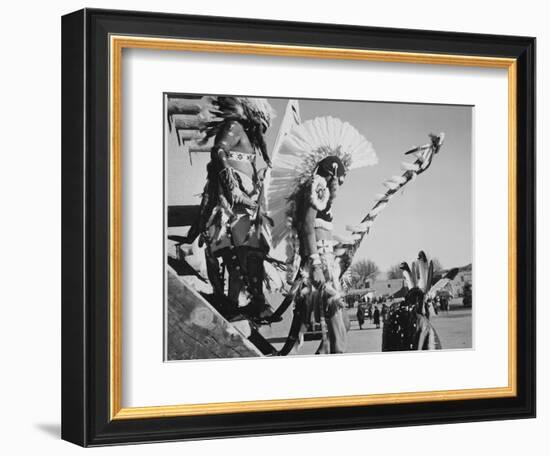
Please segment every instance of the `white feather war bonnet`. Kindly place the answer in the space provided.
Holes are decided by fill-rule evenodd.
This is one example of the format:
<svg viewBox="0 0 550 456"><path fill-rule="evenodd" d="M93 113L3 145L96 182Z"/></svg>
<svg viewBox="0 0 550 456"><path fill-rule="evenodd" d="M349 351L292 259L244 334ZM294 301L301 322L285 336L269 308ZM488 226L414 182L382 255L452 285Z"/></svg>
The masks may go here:
<svg viewBox="0 0 550 456"><path fill-rule="evenodd" d="M346 173L353 169L374 165L379 161L371 143L350 124L337 118L326 116L313 119L294 126L290 132L286 135L280 147L273 155L271 177L267 194L268 212L274 223L272 234L273 247L277 246L288 234L288 207L293 194L302 186L313 180L318 164L327 157L337 157L343 165Z"/></svg>

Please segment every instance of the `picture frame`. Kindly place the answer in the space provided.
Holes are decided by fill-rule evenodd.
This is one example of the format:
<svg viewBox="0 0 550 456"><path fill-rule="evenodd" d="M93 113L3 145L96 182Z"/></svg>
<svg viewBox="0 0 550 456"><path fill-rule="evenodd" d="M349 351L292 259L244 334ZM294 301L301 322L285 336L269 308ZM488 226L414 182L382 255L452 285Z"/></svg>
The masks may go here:
<svg viewBox="0 0 550 456"><path fill-rule="evenodd" d="M535 411L535 91L535 38L504 36L198 16L138 12L84 9L62 17L62 424L62 439L84 446L323 431L535 417ZM121 58L124 49L147 49L160 51L293 57L300 59L320 59L328 63L339 60L439 65L446 68L498 68L507 70L508 98L508 228L508 297L508 385L502 387L354 395L195 404L123 407L121 400L123 384L122 335L122 195L122 89Z"/></svg>

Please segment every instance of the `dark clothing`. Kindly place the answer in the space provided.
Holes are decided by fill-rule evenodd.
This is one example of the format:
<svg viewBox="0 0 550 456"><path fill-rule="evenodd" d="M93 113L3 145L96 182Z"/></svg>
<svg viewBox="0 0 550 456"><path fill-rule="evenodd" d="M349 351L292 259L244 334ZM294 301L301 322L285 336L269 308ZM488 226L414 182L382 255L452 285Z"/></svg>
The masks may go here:
<svg viewBox="0 0 550 456"><path fill-rule="evenodd" d="M423 294L418 289L414 289L409 292L405 301L400 303L393 304L390 308L384 326L382 338L382 351L432 350L433 349L441 349L441 344L438 335L428 319L422 314L423 302Z"/></svg>
<svg viewBox="0 0 550 456"><path fill-rule="evenodd" d="M188 242L192 242L197 236L201 235L201 243L206 245L207 272L216 296L225 295L225 282L220 270L219 258L222 259L228 274L228 289L224 312L226 317L239 314L239 295L244 289L250 294L250 302L245 310L251 315L268 313L263 290L263 285L265 273L263 263L269 247L259 210L260 184L256 167L256 150L241 121L234 120L224 120L211 125L207 133L214 137L214 145L211 150L211 161L207 167L207 182L204 189L199 216L189 231Z"/></svg>
<svg viewBox="0 0 550 456"><path fill-rule="evenodd" d="M380 324L380 312L377 307L374 311L373 318L373 322L378 328Z"/></svg>
<svg viewBox="0 0 550 456"><path fill-rule="evenodd" d="M365 321L365 309L363 305L362 304L358 306L356 315L358 323L361 329Z"/></svg>

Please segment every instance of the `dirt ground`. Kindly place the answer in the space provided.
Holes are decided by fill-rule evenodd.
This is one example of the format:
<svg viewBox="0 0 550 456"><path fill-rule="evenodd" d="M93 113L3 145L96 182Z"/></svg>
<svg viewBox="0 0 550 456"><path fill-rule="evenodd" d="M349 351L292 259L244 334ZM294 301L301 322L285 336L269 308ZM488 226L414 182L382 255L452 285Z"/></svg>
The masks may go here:
<svg viewBox="0 0 550 456"><path fill-rule="evenodd" d="M451 309L447 312L442 312L431 317L431 321L438 333L442 343L443 349L463 349L472 347L472 308L464 308L461 304L461 300L457 299L451 302ZM361 331L355 316L356 309L347 309L351 322L351 326L348 336L348 353L354 353L377 352L381 351L382 327L378 329L367 319ZM262 328L262 333L277 349L281 348L288 333L292 311L288 310L283 322ZM319 344L319 340L306 340L295 354L302 355L309 355L314 354Z"/></svg>

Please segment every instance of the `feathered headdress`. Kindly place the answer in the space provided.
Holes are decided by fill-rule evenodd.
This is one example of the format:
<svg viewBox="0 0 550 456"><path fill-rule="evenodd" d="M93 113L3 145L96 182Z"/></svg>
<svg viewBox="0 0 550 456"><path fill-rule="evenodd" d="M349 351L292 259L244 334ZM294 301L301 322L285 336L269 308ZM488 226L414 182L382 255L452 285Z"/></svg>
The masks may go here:
<svg viewBox="0 0 550 456"><path fill-rule="evenodd" d="M435 298L438 292L450 285L458 273L459 268L453 268L447 271L444 275L434 279L434 270L433 261L428 259L425 252L421 250L416 261L412 262L412 268L409 267L408 263L404 262L400 264L400 269L402 270L406 285L409 291L416 288L423 292L424 299L431 299Z"/></svg>
<svg viewBox="0 0 550 456"><path fill-rule="evenodd" d="M226 120L238 120L248 122L265 123L268 127L276 116L276 112L265 98L240 97L226 96L212 97L210 113L214 118L211 122L218 122Z"/></svg>
<svg viewBox="0 0 550 456"><path fill-rule="evenodd" d="M346 173L351 169L377 164L377 157L371 143L350 124L329 116L316 118L294 126L290 132L285 136L279 149L273 154L271 175L267 191L267 209L269 217L273 220L272 240L274 248L284 239L290 229L288 218L293 216L292 211L292 195L296 195L299 190L313 180L316 169L320 162L327 157L332 156L337 157L344 166Z"/></svg>
<svg viewBox="0 0 550 456"><path fill-rule="evenodd" d="M271 124L276 115L275 111L270 104L265 98L240 97L228 96L212 97L211 104L213 108L209 110L213 118L205 124L202 129L204 136L200 143L206 144L209 140L217 135L224 127L227 121L236 120L243 124L247 130L248 135L251 143L254 148L260 150L265 161L269 161L267 150L263 136L265 131Z"/></svg>
<svg viewBox="0 0 550 456"><path fill-rule="evenodd" d="M265 98L261 98L241 97L240 100L244 108L245 113L248 117L252 117L259 118L261 122L265 124L266 128L269 127L276 116L276 112L270 104Z"/></svg>

